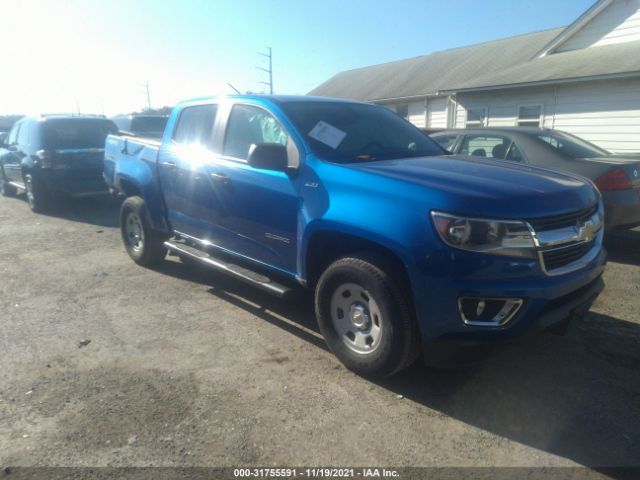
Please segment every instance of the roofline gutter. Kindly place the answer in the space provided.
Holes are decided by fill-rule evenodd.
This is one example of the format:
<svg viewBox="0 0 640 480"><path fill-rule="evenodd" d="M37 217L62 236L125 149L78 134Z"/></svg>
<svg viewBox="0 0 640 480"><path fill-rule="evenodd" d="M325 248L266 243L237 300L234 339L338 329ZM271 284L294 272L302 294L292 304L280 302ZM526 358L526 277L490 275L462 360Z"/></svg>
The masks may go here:
<svg viewBox="0 0 640 480"><path fill-rule="evenodd" d="M487 86L445 90L437 92L443 96L449 94L499 90L523 88L533 86L553 85L571 83L579 83L589 81L593 81L613 79L618 79L640 77L640 71L628 72L612 74L597 75L584 77L577 77L562 79L526 82L511 84L495 85Z"/></svg>
<svg viewBox="0 0 640 480"><path fill-rule="evenodd" d="M545 56L567 41L570 37L582 28L597 15L611 4L613 0L599 0L587 10L570 25L563 30L563 31L544 47L531 58L540 58Z"/></svg>
<svg viewBox="0 0 640 480"><path fill-rule="evenodd" d="M408 100L417 99L423 99L436 97L447 96L439 92L434 93L424 94L410 96L375 99L364 100L362 101L375 102L388 102Z"/></svg>

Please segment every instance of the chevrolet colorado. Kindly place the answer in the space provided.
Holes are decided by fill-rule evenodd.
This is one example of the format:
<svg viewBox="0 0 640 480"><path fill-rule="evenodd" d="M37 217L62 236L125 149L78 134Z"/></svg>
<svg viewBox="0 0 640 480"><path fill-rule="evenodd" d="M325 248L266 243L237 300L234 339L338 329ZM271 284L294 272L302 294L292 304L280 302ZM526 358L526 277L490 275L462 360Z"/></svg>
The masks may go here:
<svg viewBox="0 0 640 480"><path fill-rule="evenodd" d="M120 218L122 237L127 252L137 264L148 265L161 261L168 251L225 272L283 298L296 283L314 290L317 321L328 346L347 367L362 375L389 376L410 364L423 351L427 360L461 348L516 339L534 331L558 325L585 312L602 289L606 254L602 246L604 213L599 192L590 181L574 175L486 159L473 161L450 155L412 125L384 107L334 99L286 96L238 96L192 100L177 105L170 116L162 141L110 135L105 146L105 178L112 191L125 197Z"/></svg>

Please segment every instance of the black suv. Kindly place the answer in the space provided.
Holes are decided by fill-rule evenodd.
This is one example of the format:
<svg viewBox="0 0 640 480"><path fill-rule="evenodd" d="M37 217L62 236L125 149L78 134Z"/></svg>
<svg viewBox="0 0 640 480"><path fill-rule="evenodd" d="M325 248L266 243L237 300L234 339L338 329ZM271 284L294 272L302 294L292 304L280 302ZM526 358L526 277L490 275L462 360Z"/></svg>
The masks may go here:
<svg viewBox="0 0 640 480"><path fill-rule="evenodd" d="M74 197L109 193L102 176L105 137L110 133L117 132L117 127L112 121L102 117L78 116L43 116L24 118L14 125L4 143L0 145L0 193L5 196L13 196L20 190L25 190L30 207L34 212L42 211L49 205L52 198L63 195Z"/></svg>

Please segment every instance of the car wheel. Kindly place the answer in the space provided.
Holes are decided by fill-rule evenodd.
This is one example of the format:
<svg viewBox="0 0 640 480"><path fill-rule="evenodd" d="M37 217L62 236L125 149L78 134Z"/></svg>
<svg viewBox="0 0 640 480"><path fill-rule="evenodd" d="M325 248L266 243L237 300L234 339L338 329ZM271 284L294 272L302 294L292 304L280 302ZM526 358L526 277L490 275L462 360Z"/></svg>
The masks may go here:
<svg viewBox="0 0 640 480"><path fill-rule="evenodd" d="M24 179L27 201L30 208L33 212L38 213L44 212L48 206L49 199L46 191L39 179L31 174L25 174Z"/></svg>
<svg viewBox="0 0 640 480"><path fill-rule="evenodd" d="M17 189L13 185L9 184L7 180L3 171L0 171L0 195L7 197L12 197L16 195Z"/></svg>
<svg viewBox="0 0 640 480"><path fill-rule="evenodd" d="M320 329L330 349L346 367L363 376L380 377L389 376L410 365L419 354L418 335L412 307L406 293L399 288L403 283L400 275L394 274L394 269L380 260L359 256L341 258L330 265L323 273L316 287L315 308Z"/></svg>
<svg viewBox="0 0 640 480"><path fill-rule="evenodd" d="M164 246L165 236L153 230L149 222L146 206L144 200L140 197L134 196L126 199L121 206L121 213L120 217L121 227L121 234L125 248L130 257L139 265L147 266L159 263L166 257L167 250Z"/></svg>

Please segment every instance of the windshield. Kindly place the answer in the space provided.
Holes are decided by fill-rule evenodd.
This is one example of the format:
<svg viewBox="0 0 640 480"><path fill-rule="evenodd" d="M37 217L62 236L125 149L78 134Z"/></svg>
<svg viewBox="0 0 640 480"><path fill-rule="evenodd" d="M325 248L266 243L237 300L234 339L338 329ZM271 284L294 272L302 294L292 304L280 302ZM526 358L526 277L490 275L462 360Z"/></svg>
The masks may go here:
<svg viewBox="0 0 640 480"><path fill-rule="evenodd" d="M152 134L161 135L163 134L168 117L161 116L159 117L154 117L150 116L148 117L134 117L131 122L131 129L133 133L144 134Z"/></svg>
<svg viewBox="0 0 640 480"><path fill-rule="evenodd" d="M561 132L547 132L536 134L537 139L546 146L552 148L562 155L572 158L588 158L599 157L605 155L609 155L609 152L575 136Z"/></svg>
<svg viewBox="0 0 640 480"><path fill-rule="evenodd" d="M383 107L372 105L354 103L302 101L282 104L282 108L297 128L302 133L316 155L329 161L341 163L358 162L425 156L443 155L445 152L440 146L398 115Z"/></svg>
<svg viewBox="0 0 640 480"><path fill-rule="evenodd" d="M46 148L53 149L94 148L104 148L105 139L108 134L117 132L118 130L115 124L109 120L84 119L71 119L47 120L43 126L44 144Z"/></svg>

